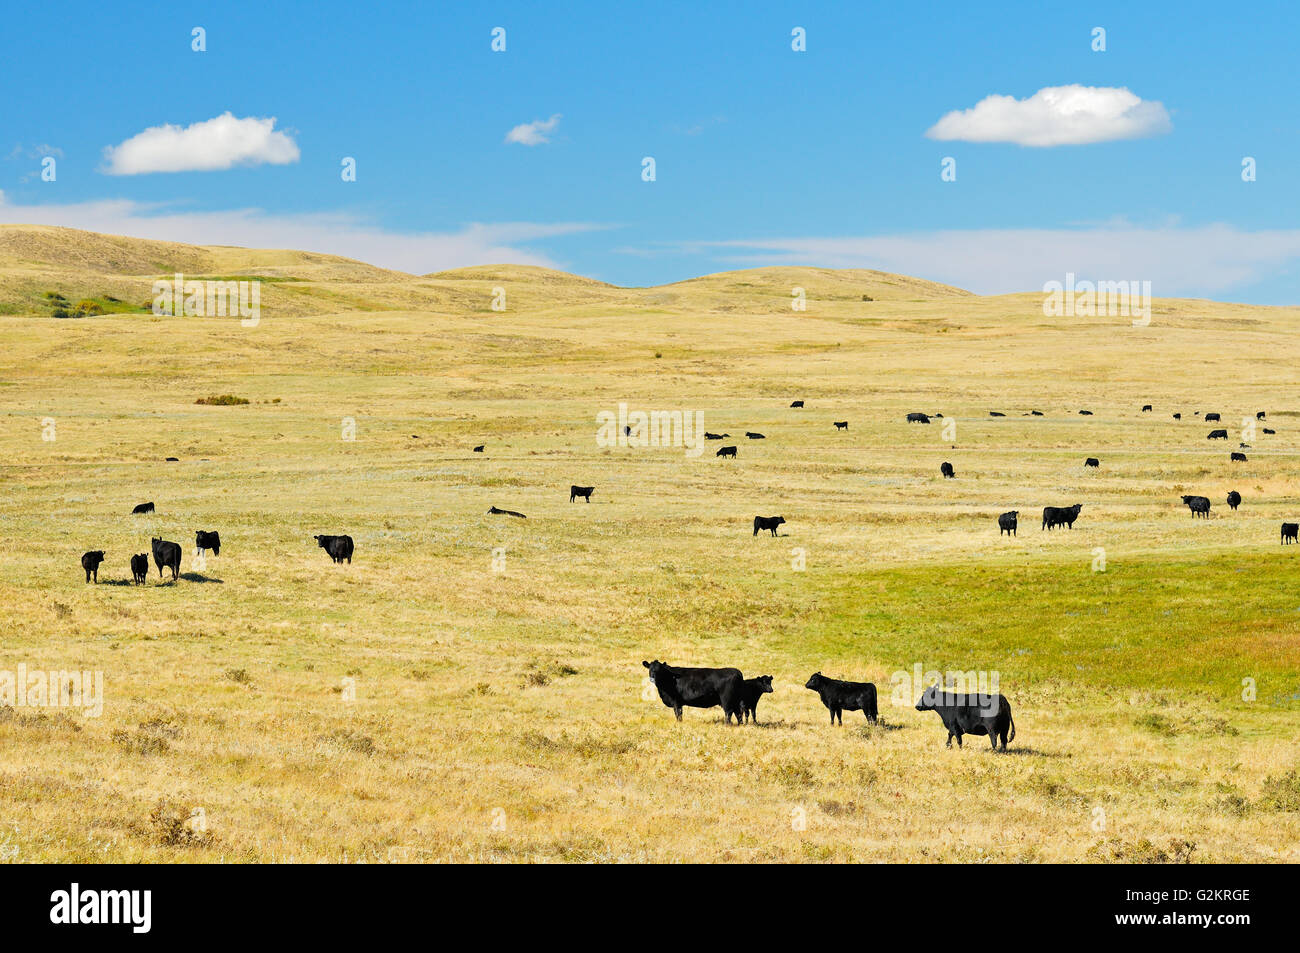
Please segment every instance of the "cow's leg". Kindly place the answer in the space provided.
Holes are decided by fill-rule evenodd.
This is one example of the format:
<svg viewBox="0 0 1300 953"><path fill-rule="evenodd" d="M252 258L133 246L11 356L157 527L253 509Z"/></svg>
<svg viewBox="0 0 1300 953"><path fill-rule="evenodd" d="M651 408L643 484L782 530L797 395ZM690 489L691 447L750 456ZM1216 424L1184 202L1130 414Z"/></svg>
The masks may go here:
<svg viewBox="0 0 1300 953"><path fill-rule="evenodd" d="M830 713L830 722L833 727L835 723L835 713L834 708L828 706Z"/></svg>
<svg viewBox="0 0 1300 953"><path fill-rule="evenodd" d="M952 731L949 730L947 739L945 747L951 748L954 735Z"/></svg>
<svg viewBox="0 0 1300 953"><path fill-rule="evenodd" d="M680 722L682 721L682 706L675 706L674 709L676 720Z"/></svg>
<svg viewBox="0 0 1300 953"><path fill-rule="evenodd" d="M963 735L959 730L955 735L957 743L959 749L963 747Z"/></svg>
<svg viewBox="0 0 1300 953"><path fill-rule="evenodd" d="M836 708L835 713L837 717L839 725L843 726L842 725L842 708Z"/></svg>

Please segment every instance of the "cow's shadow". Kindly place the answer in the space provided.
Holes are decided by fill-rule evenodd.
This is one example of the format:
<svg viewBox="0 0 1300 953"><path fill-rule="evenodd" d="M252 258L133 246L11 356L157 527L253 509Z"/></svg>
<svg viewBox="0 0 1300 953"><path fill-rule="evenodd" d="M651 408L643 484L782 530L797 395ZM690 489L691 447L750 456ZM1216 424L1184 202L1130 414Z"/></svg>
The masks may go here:
<svg viewBox="0 0 1300 953"><path fill-rule="evenodd" d="M119 587L126 586L132 586L136 584L132 581L121 579L115 579L113 580L105 580L98 583L98 585L115 586Z"/></svg>
<svg viewBox="0 0 1300 953"><path fill-rule="evenodd" d="M191 582L206 583L224 584L224 580L213 577L209 577L195 572L185 572L180 575L180 579Z"/></svg>

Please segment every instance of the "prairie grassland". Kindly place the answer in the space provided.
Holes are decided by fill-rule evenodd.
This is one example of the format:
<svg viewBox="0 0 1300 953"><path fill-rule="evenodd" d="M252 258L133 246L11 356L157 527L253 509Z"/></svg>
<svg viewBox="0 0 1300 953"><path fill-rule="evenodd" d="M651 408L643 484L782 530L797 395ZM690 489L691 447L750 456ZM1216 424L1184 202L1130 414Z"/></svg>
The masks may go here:
<svg viewBox="0 0 1300 953"><path fill-rule="evenodd" d="M0 707L0 855L20 861L486 860L491 861L1296 861L1299 838L1300 548L1279 547L1279 522L1300 517L1297 311L1159 299L1149 328L1118 318L1044 318L1037 294L987 298L880 273L762 268L651 289L623 289L536 269L500 267L417 277L302 253L189 248L45 229L0 229L0 292L8 303L0 365L0 668L103 671L104 714ZM151 280L175 270L288 278L264 288L262 322L133 315L54 321L38 305L42 290L147 300ZM913 711L913 685L894 693L891 676L921 670L996 672L1015 713L1017 737L1004 757L979 738L948 751L937 715ZM646 687L642 658L774 675L755 727L725 727L718 710L688 710L681 725ZM696 411L740 448L736 461L664 448L600 447L596 414L631 409ZM872 728L853 713L836 729L804 681L814 671L878 684L883 723ZM133 588L127 561L156 535L184 545L183 579ZM333 566L311 537L350 532L358 547L353 565ZM1042 505L1084 504L1074 531L1039 531ZM196 529L221 531L223 553L197 568L189 553ZM1244 464L1227 461L1255 410L1267 410ZM108 551L99 586L86 586L77 559L91 548ZM1233 440L1211 443L1196 412L1220 411ZM751 537L753 515L784 515L783 537ZM1194 521L1178 497L1208 495L1214 518ZM1019 536L998 537L995 516L1020 509ZM228 393L251 400L246 406L198 406L196 399ZM596 485L591 504L567 502L569 484ZM913 409L946 415L929 426L904 423ZM527 513L526 522L485 514L490 504ZM791 312L791 287L807 289L808 312ZM507 288L508 311L491 312L492 288ZM1230 488L1245 498L1235 514L1222 502ZM157 514L128 515L149 499Z"/></svg>

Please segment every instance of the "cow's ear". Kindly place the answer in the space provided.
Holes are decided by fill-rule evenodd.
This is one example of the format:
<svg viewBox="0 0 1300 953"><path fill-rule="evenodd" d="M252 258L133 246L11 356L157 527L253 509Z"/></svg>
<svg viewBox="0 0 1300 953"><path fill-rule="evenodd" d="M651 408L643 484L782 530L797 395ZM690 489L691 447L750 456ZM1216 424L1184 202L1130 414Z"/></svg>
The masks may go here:
<svg viewBox="0 0 1300 953"><path fill-rule="evenodd" d="M651 663L643 660L642 664L643 664L644 667L649 668Z"/></svg>

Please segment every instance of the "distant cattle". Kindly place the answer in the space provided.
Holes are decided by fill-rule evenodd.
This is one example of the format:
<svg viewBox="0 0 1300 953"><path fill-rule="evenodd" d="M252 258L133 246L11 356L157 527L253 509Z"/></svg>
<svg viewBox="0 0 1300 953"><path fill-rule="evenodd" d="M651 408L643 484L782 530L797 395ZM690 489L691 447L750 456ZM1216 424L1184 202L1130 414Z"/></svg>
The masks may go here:
<svg viewBox="0 0 1300 953"><path fill-rule="evenodd" d="M1035 410L1031 410L1030 415L1035 416L1043 416L1043 412Z"/></svg>
<svg viewBox="0 0 1300 953"><path fill-rule="evenodd" d="M742 684L742 723L747 720L757 725L756 708L762 694L773 693L772 676L765 675L750 679L745 679Z"/></svg>
<svg viewBox="0 0 1300 953"><path fill-rule="evenodd" d="M528 518L523 514L516 511L512 511L498 508L493 505L487 512L488 515L506 515L518 518L524 519Z"/></svg>
<svg viewBox="0 0 1300 953"><path fill-rule="evenodd" d="M874 684L867 682L853 682L829 678L818 672L810 677L805 687L818 693L823 704L829 709L832 726L836 723L837 717L842 726L842 710L862 711L866 719L874 724L877 720L877 692Z"/></svg>
<svg viewBox="0 0 1300 953"><path fill-rule="evenodd" d="M147 580L149 563L147 554L136 554L131 556L130 563L134 584L144 584Z"/></svg>
<svg viewBox="0 0 1300 953"><path fill-rule="evenodd" d="M1081 415L1093 415L1093 412L1086 410L1080 410L1078 413Z"/></svg>
<svg viewBox="0 0 1300 953"><path fill-rule="evenodd" d="M1090 457L1085 459L1084 466L1086 467L1099 468L1099 459L1094 457Z"/></svg>
<svg viewBox="0 0 1300 953"><path fill-rule="evenodd" d="M749 439L765 439L765 435L755 432L746 432L745 436Z"/></svg>
<svg viewBox="0 0 1300 953"><path fill-rule="evenodd" d="M791 403L790 408L804 408L804 400L796 400Z"/></svg>
<svg viewBox="0 0 1300 953"><path fill-rule="evenodd" d="M1260 411L1256 413L1256 420L1262 420L1266 419L1266 415L1264 411Z"/></svg>
<svg viewBox="0 0 1300 953"><path fill-rule="evenodd" d="M196 551L202 553L210 548L216 556L220 556L220 540L219 533L215 531L210 532L200 531L196 531Z"/></svg>
<svg viewBox="0 0 1300 953"><path fill-rule="evenodd" d="M937 685L931 685L922 695L916 706L917 711L937 711L948 733L946 747L951 747L954 736L960 749L963 735L988 736L995 751L1001 738L1001 750L1005 751L1008 742L1015 738L1015 726L1008 700L1002 694L960 693L940 691Z"/></svg>
<svg viewBox="0 0 1300 953"><path fill-rule="evenodd" d="M990 411L989 414L990 417L1006 417L1005 413L994 411Z"/></svg>
<svg viewBox="0 0 1300 953"><path fill-rule="evenodd" d="M1232 510L1236 510L1240 504L1241 498L1240 493L1234 490L1228 493L1226 501L1229 506Z"/></svg>
<svg viewBox="0 0 1300 953"><path fill-rule="evenodd" d="M81 564L84 569L87 583L92 583L92 578L97 585L97 570L99 566L105 559L105 551L91 551L85 553L81 558Z"/></svg>
<svg viewBox="0 0 1300 953"><path fill-rule="evenodd" d="M153 556L161 579L163 575L163 568L171 569L173 581L178 578L182 556L182 550L180 544L163 540L159 538L152 538L151 543Z"/></svg>
<svg viewBox="0 0 1300 953"><path fill-rule="evenodd" d="M1247 457L1244 453L1236 452L1230 452L1230 462L1247 462Z"/></svg>
<svg viewBox="0 0 1300 953"><path fill-rule="evenodd" d="M630 437L632 434L632 429L630 425L625 425L624 430L624 435Z"/></svg>
<svg viewBox="0 0 1300 953"><path fill-rule="evenodd" d="M944 415L940 413L930 414L931 418L939 419L943 419Z"/></svg>
<svg viewBox="0 0 1300 953"><path fill-rule="evenodd" d="M179 462L179 459L174 457L167 457L166 459L165 457L165 462Z"/></svg>
<svg viewBox="0 0 1300 953"><path fill-rule="evenodd" d="M1204 422L1221 422L1221 415L1218 413L1206 413L1204 416Z"/></svg>
<svg viewBox="0 0 1300 953"><path fill-rule="evenodd" d="M730 457L735 458L737 455L737 446L726 446L719 449L715 455L718 457Z"/></svg>
<svg viewBox="0 0 1300 953"><path fill-rule="evenodd" d="M1300 532L1300 523L1290 523L1284 522L1281 526L1281 544L1285 545L1289 542L1300 542L1297 534Z"/></svg>
<svg viewBox="0 0 1300 953"><path fill-rule="evenodd" d="M481 444L483 445L478 445L473 448L472 452L479 453L484 452L485 448L485 444Z"/></svg>
<svg viewBox="0 0 1300 953"><path fill-rule="evenodd" d="M730 436L727 434L718 434L707 432L704 434L706 440L720 440Z"/></svg>
<svg viewBox="0 0 1300 953"><path fill-rule="evenodd" d="M908 413L906 418L908 423L919 423L930 424L930 417L924 413Z"/></svg>
<svg viewBox="0 0 1300 953"><path fill-rule="evenodd" d="M595 488L594 486L586 487L575 485L571 485L570 503L574 502L576 498L581 497L589 503L592 494Z"/></svg>
<svg viewBox="0 0 1300 953"><path fill-rule="evenodd" d="M325 550L335 564L340 564L345 561L350 564L354 549L354 541L350 535L317 535L313 537L320 547Z"/></svg>
<svg viewBox="0 0 1300 953"><path fill-rule="evenodd" d="M1181 420L1181 413L1175 413L1171 416L1176 420Z"/></svg>
<svg viewBox="0 0 1300 953"><path fill-rule="evenodd" d="M673 709L677 720L681 721L683 707L707 708L721 706L727 722L734 716L738 724L742 724L744 690L742 673L737 668L676 668L656 660L652 662L642 661L643 666L648 669L650 681L656 688L663 703Z"/></svg>
<svg viewBox="0 0 1300 953"><path fill-rule="evenodd" d="M1141 411L1144 412L1151 412L1153 409L1152 405L1148 404L1142 406Z"/></svg>
<svg viewBox="0 0 1300 953"><path fill-rule="evenodd" d="M152 502L146 502L135 506L132 511L132 514L143 514L155 512L155 504Z"/></svg>
<svg viewBox="0 0 1300 953"><path fill-rule="evenodd" d="M1001 536L1004 532L1008 535L1016 535L1018 519L1018 511L1011 511L1001 514L998 518L998 522L1000 529L999 535Z"/></svg>
<svg viewBox="0 0 1300 953"><path fill-rule="evenodd" d="M946 461L941 464L940 470L943 478L954 478L955 474L954 469L951 463Z"/></svg>
<svg viewBox="0 0 1300 953"><path fill-rule="evenodd" d="M1071 529L1081 510L1081 504L1075 504L1069 507L1044 507L1042 529L1051 529L1062 524Z"/></svg>
<svg viewBox="0 0 1300 953"><path fill-rule="evenodd" d="M835 426L837 430L848 430L848 424L847 420L842 422L834 422L834 426Z"/></svg>
<svg viewBox="0 0 1300 953"><path fill-rule="evenodd" d="M1266 435L1273 435L1277 432L1273 429L1267 428L1262 428L1262 433Z"/></svg>
<svg viewBox="0 0 1300 953"><path fill-rule="evenodd" d="M1194 518L1198 515L1208 519L1210 508L1210 503L1209 499L1203 496L1185 495L1181 497L1185 505L1187 505Z"/></svg>
<svg viewBox="0 0 1300 953"><path fill-rule="evenodd" d="M786 522L783 517L778 516L774 517L761 517L755 516L753 523L753 535L756 536L760 530L769 530L772 536L778 536L777 527Z"/></svg>
<svg viewBox="0 0 1300 953"><path fill-rule="evenodd" d="M1222 439L1228 439L1227 429L1218 429L1210 432L1207 436L1207 440Z"/></svg>

